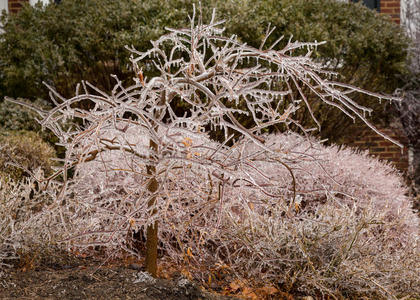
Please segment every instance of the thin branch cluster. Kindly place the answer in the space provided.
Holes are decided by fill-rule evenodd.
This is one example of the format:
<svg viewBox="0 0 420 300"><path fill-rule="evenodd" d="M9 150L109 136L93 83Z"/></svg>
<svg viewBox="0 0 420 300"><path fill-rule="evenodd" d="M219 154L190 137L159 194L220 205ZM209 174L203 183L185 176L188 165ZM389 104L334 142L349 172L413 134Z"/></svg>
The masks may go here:
<svg viewBox="0 0 420 300"><path fill-rule="evenodd" d="M275 50L277 42L267 48L264 44L258 49L242 44L233 36L227 38L222 35L221 23L213 17L207 26L192 16L190 29L173 30L152 43L152 48L144 53L131 48L135 85L126 88L119 80L110 96L84 81L74 97L66 100L52 89L51 95L57 106L49 112L39 111L42 125L52 130L67 149L62 169L43 181L46 191L56 191L51 200L38 215L47 224L56 223L53 239L68 248L89 252L93 249L104 249L110 255L119 255L122 250L142 257L141 245L135 245L145 228L157 220L159 224L160 252L172 262L183 266L188 265L193 275L204 282L221 271L242 278L252 278L279 284L285 289L339 296L340 290L374 294L385 298L391 295L419 291L416 275L420 271L415 259L418 254L418 219L412 212L401 181L391 167L365 156L322 146L319 142L292 133L281 135L263 135L265 128L278 124L300 128L305 135L310 129L302 128L292 117L298 109L311 109L302 90L307 88L322 101L336 107L349 117L365 119L365 114L372 112L351 100L352 93L364 93L380 99L394 99L334 81L335 76L311 59L311 50L323 43L302 43L290 41L284 49ZM213 130L221 130L225 137L223 142L212 141L207 134ZM237 120L244 115L253 120L254 127L246 128ZM145 77L142 68L158 70L160 75L152 78ZM183 115L174 110L173 102L185 104ZM153 177L158 181L158 189L152 192L148 187ZM307 49L306 56L292 56L294 50ZM284 110L278 109L288 96L291 104ZM299 98L293 99L292 89L299 91ZM81 103L90 104L91 109L83 109Z"/></svg>

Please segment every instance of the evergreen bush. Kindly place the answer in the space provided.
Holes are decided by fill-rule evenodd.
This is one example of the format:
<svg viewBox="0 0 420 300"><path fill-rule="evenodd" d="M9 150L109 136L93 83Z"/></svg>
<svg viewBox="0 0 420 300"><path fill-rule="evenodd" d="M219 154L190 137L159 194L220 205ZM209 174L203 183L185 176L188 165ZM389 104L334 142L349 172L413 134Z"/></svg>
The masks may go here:
<svg viewBox="0 0 420 300"><path fill-rule="evenodd" d="M32 131L2 131L0 134L0 175L3 177L10 177L15 180L20 180L25 176L29 176L28 171L32 173L39 167L44 171L46 175L51 174L54 163L51 159L55 157L55 151L53 147L47 143L36 133Z"/></svg>
<svg viewBox="0 0 420 300"><path fill-rule="evenodd" d="M121 81L128 83L132 80L129 59L130 53L124 49L124 45L132 45L140 51L145 51L150 45L150 41L162 35L166 27L179 28L188 24L187 8L191 1L125 0L118 1L106 0L66 0L57 5L25 7L18 15L2 16L3 30L0 45L0 96L23 97L34 99L38 97L48 99L48 89L41 84L45 81L65 97L71 97L78 81L86 80L104 91L112 91L113 81L109 74L116 74ZM217 7L221 17L227 19L227 34L237 34L242 42L255 46L260 44L269 23L277 27L267 42L272 42L283 34L286 38L279 45L284 46L293 34L293 39L303 41L327 41L327 44L314 50L315 57L332 71L337 71L341 74L340 81L356 85L371 91L393 92L396 88L401 86L400 75L406 72L406 51L408 42L401 29L386 18L363 6L331 0L286 0L238 1L202 0L203 16L208 16L210 7ZM332 141L340 141L343 135L351 130L351 119L337 117L337 109L316 103L310 95L310 91L306 91L321 128L322 138L328 137ZM380 106L368 96L355 95L357 101L375 109L377 113L374 121L385 123L389 117L390 106ZM318 126L307 113L301 111L300 122L308 126ZM241 118L243 125L252 126L247 119ZM184 108L180 106L178 110L181 115Z"/></svg>

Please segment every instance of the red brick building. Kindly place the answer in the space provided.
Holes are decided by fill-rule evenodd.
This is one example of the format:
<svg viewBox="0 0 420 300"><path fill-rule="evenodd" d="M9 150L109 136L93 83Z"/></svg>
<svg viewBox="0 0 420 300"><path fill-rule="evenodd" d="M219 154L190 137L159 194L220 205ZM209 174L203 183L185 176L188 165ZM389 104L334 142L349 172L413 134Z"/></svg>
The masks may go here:
<svg viewBox="0 0 420 300"><path fill-rule="evenodd" d="M400 24L401 16L401 1L399 0L376 0L380 2L380 10L379 10L381 14L386 14L390 16L393 21L399 24Z"/></svg>
<svg viewBox="0 0 420 300"><path fill-rule="evenodd" d="M366 126L355 130L355 134L349 137L348 141L345 144L349 146L356 147L363 150L368 150L370 154L379 158L380 159L388 161L395 165L395 167L401 171L406 172L409 170L411 159L411 149L408 148L408 140L398 121L386 128L379 128L380 131L386 135L404 145L404 149L378 135L372 130Z"/></svg>
<svg viewBox="0 0 420 300"><path fill-rule="evenodd" d="M380 131L404 145L404 149L401 149L397 146L379 136L370 129L368 128L360 128L360 131L352 138L351 136L347 143L348 145L368 150L370 154L378 157L378 158L392 162L398 169L405 172L409 169L411 162L411 152L408 146L408 140L399 122L395 122L390 128L380 128ZM401 24L401 0L349 0L352 2L361 2L368 7L376 10L381 14L390 16L392 21L398 24Z"/></svg>
<svg viewBox="0 0 420 300"><path fill-rule="evenodd" d="M8 11L11 13L16 13L20 10L24 3L28 3L30 1L28 0L8 0Z"/></svg>
<svg viewBox="0 0 420 300"><path fill-rule="evenodd" d="M372 9L375 9L382 14L385 14L390 16L393 21L399 24L400 23L401 7L401 0L351 0L351 2L361 2L365 4L367 6Z"/></svg>
<svg viewBox="0 0 420 300"><path fill-rule="evenodd" d="M10 13L16 13L21 9L24 4L25 3L29 3L32 5L40 1L46 4L49 3L49 0L0 0L0 11L4 9Z"/></svg>

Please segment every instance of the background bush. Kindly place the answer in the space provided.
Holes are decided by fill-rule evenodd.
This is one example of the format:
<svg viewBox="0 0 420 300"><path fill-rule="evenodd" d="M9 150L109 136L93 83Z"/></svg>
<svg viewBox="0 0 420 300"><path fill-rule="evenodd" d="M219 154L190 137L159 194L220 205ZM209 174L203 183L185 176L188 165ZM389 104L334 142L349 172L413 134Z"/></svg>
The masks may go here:
<svg viewBox="0 0 420 300"><path fill-rule="evenodd" d="M55 151L53 147L45 142L38 134L32 131L0 131L0 175L3 177L10 177L16 180L22 179L25 174L28 175L24 169L12 165L6 164L9 162L19 165L32 172L36 170L39 166L47 175L51 173L54 162L52 160L55 156Z"/></svg>
<svg viewBox="0 0 420 300"><path fill-rule="evenodd" d="M0 103L0 135L6 136L15 135L19 135L19 131L24 132L28 132L27 134L31 134L28 131L35 133L51 146L53 146L58 157L64 158L65 149L57 144L58 140L56 136L49 130L42 130L42 126L36 121L40 116L33 110L22 105L17 105L8 101L4 101ZM47 102L40 99L37 99L31 103L31 101L23 99L18 99L41 109L47 109L49 106Z"/></svg>
<svg viewBox="0 0 420 300"><path fill-rule="evenodd" d="M110 91L114 84L109 74L116 74L122 81L129 81L133 75L128 64L129 53L123 45L132 45L141 52L150 46L149 40L158 38L165 30L165 26L177 28L188 24L187 14L191 11L191 1L124 0L120 1L102 0L83 1L79 0L65 0L59 5L25 7L17 16L2 16L4 32L1 36L0 51L0 96L25 97L32 99L38 97L47 98L47 90L42 84L43 80L54 87L67 98L73 95L76 84L82 80L87 80L102 90ZM372 91L391 92L401 85L400 75L405 73L407 40L399 27L377 13L362 6L330 0L289 0L237 1L203 0L202 4L205 17L209 18L211 7L217 7L220 15L228 20L226 29L229 34L237 34L242 41L258 47L270 23L278 28L268 42L272 42L284 33L285 37L281 44L285 44L290 37L300 41L327 40L327 44L315 50L319 61L330 66L332 70L343 74L340 80ZM320 120L323 138L327 137L334 141L340 141L341 137L352 130L349 126L353 120L336 116L338 110L321 105L314 107L315 114ZM377 111L375 122L386 122L390 108L369 99L355 97L359 103L372 107ZM311 118L305 113L299 117L302 124L312 126Z"/></svg>
<svg viewBox="0 0 420 300"><path fill-rule="evenodd" d="M2 102L0 102L0 127L1 131L15 131L19 130L36 131L41 131L41 127L39 123L34 120L38 117L35 111L23 106L18 106L12 103L5 101ZM35 101L34 105L40 106L39 101Z"/></svg>
<svg viewBox="0 0 420 300"><path fill-rule="evenodd" d="M264 1L243 1L239 9L239 1L226 1L229 24L228 30L236 33L249 44L257 46L265 32L267 24L271 23L276 29L267 44L284 35L283 46L290 36L299 41L327 41L327 44L317 48L315 54L320 62L329 65L331 70L340 73L340 81L373 91L393 93L395 89L402 85L401 74L407 74L406 60L408 40L400 27L389 20L387 16L381 16L375 11L367 8L360 4L346 3L333 0L268 0ZM352 126L351 120L338 114L338 110L330 106L317 104L310 101L314 107L315 115L320 121L322 130L320 134L322 138L327 138L334 142L342 142L344 136L352 134L357 126ZM392 118L391 105L385 105L361 95L352 95L353 99L359 103L373 108L375 112L371 119L374 123L384 125ZM307 111L298 118L306 127L315 126ZM249 15L256 15L255 20L249 21ZM357 125L361 124L360 120L356 120ZM310 99L310 91L306 91Z"/></svg>

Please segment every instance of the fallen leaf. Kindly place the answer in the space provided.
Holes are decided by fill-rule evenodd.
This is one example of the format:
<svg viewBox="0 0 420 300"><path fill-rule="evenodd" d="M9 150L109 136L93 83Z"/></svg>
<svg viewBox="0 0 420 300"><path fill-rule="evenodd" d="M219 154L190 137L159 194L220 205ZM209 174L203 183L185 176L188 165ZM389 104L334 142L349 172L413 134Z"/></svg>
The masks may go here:
<svg viewBox="0 0 420 300"><path fill-rule="evenodd" d="M241 286L239 285L237 281L234 281L229 284L229 288L230 288L232 292L235 292L240 289Z"/></svg>

